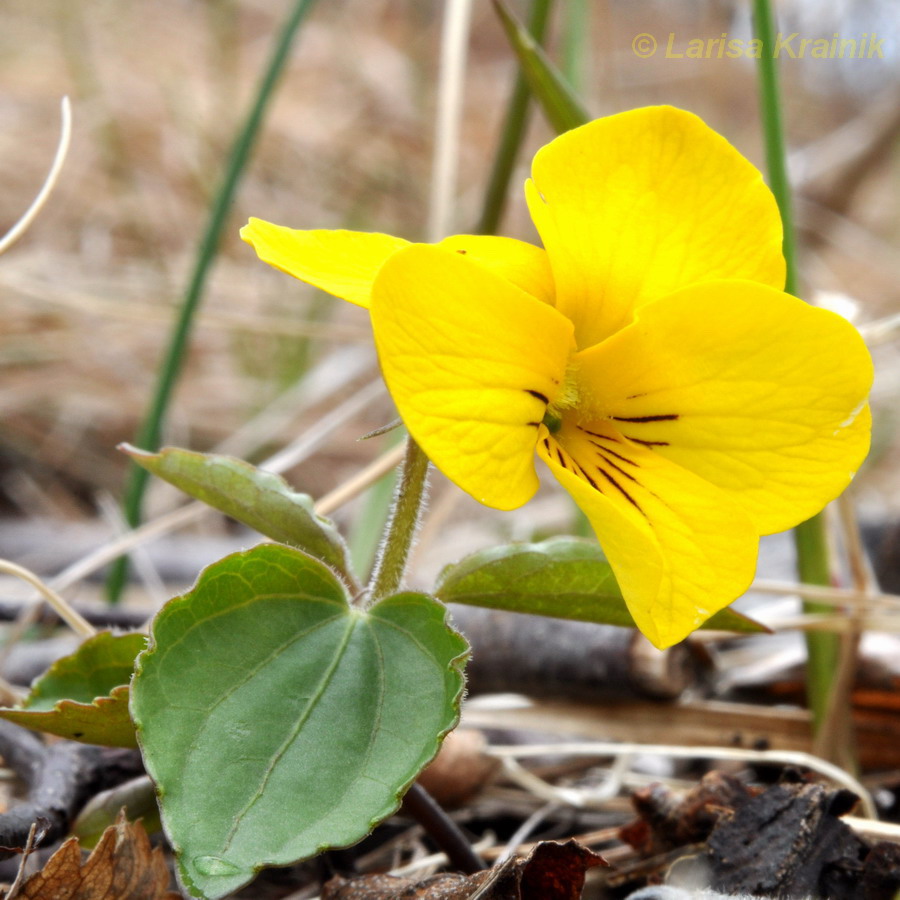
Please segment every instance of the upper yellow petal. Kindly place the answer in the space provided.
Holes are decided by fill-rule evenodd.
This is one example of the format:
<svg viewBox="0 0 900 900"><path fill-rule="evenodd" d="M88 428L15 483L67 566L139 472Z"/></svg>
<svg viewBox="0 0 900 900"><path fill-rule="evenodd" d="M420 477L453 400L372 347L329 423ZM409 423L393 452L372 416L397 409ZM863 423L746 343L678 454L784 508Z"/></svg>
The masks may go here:
<svg viewBox="0 0 900 900"><path fill-rule="evenodd" d="M487 235L455 235L442 240L437 246L465 256L487 267L533 296L552 305L555 293L552 273L546 251L542 248L526 242L506 237Z"/></svg>
<svg viewBox="0 0 900 900"><path fill-rule="evenodd" d="M384 262L397 251L409 244L404 239L381 233L370 233L341 230L295 230L252 217L240 232L241 238L253 247L262 261L301 280L360 306L369 307L373 282Z"/></svg>
<svg viewBox="0 0 900 900"><path fill-rule="evenodd" d="M612 567L628 607L638 627L658 648L665 648L683 639L713 614L731 603L749 587L755 568L759 537L748 516L726 493L650 450L629 441L603 422L579 427L572 416L565 416L561 431L553 438L543 428L537 451L587 516Z"/></svg>
<svg viewBox="0 0 900 900"><path fill-rule="evenodd" d="M780 288L784 286L784 262L781 250L782 226L775 201L757 169L724 139L691 113L669 107L647 107L603 118L561 135L536 154L526 192L529 209L549 255L556 285L557 307L574 321L579 349L598 342L630 322L636 308L693 283L724 278L749 279Z"/></svg>
<svg viewBox="0 0 900 900"><path fill-rule="evenodd" d="M482 503L505 510L520 506L531 497L539 485L534 467L534 450L539 426L548 403L558 398L572 346L572 325L564 316L485 267L436 246L413 245L392 257L384 266L374 287L371 314L376 344L385 381L411 435L444 474Z"/></svg>
<svg viewBox="0 0 900 900"><path fill-rule="evenodd" d="M748 511L761 535L788 528L813 515L845 488L869 449L869 413L864 403L873 378L871 358L859 334L845 319L771 288L748 282L715 282L691 287L641 309L634 324L575 357L584 417L611 419L628 437L652 445L656 452L729 492Z"/></svg>

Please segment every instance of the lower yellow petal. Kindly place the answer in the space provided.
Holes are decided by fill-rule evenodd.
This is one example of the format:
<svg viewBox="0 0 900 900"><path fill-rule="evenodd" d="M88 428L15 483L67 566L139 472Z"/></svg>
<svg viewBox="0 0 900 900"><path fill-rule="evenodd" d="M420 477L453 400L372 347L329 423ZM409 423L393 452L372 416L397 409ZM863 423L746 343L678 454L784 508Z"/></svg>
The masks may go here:
<svg viewBox="0 0 900 900"><path fill-rule="evenodd" d="M545 250L530 243L506 237L486 235L455 235L442 240L437 246L457 253L486 266L494 272L538 299L550 304L554 304L554 283L549 261Z"/></svg>
<svg viewBox="0 0 900 900"><path fill-rule="evenodd" d="M398 250L409 244L403 239L380 233L370 233L341 230L297 230L252 218L240 233L243 240L252 245L261 260L292 276L360 306L368 307L375 278L384 262Z"/></svg>
<svg viewBox="0 0 900 900"><path fill-rule="evenodd" d="M728 492L747 510L761 535L786 529L816 513L847 486L869 448L869 413L864 403L872 380L872 361L858 332L845 319L773 289L749 282L712 282L690 288L642 308L635 323L576 357L583 413L591 419L608 419L626 435Z"/></svg>
<svg viewBox="0 0 900 900"><path fill-rule="evenodd" d="M537 451L587 516L614 571L624 597L637 626L657 647L664 648L683 639L713 614L728 605L747 589L754 575L759 537L749 518L728 494L648 449L631 442L603 423L579 426L569 414L556 436L542 429Z"/></svg>
<svg viewBox="0 0 900 900"><path fill-rule="evenodd" d="M482 503L502 509L516 508L529 500L539 485L534 466L534 450L539 427L547 406L559 396L573 342L571 323L554 309L483 266L468 261L466 257L435 246L414 245L396 254L385 264L375 284L370 314L384 379L410 433L444 474Z"/></svg>

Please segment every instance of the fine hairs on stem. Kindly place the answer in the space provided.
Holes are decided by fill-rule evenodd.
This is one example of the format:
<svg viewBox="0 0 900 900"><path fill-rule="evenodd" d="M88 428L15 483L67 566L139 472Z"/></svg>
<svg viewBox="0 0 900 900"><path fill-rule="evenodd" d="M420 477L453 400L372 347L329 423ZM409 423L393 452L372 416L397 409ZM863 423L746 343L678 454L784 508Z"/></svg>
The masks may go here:
<svg viewBox="0 0 900 900"><path fill-rule="evenodd" d="M399 590L426 503L428 459L415 441L410 436L407 440L404 462L396 487L385 535L379 550L368 594L369 602L375 602Z"/></svg>

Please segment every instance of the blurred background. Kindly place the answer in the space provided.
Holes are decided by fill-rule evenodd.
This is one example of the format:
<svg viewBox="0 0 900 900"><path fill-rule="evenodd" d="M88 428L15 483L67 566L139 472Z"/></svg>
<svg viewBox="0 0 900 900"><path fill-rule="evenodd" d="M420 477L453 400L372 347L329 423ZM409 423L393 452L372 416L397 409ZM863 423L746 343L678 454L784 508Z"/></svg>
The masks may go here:
<svg viewBox="0 0 900 900"><path fill-rule="evenodd" d="M58 140L60 98L72 98L74 138L59 184L31 230L0 262L0 555L50 573L116 530L111 500L121 495L126 462L115 444L134 439L234 136L243 121L289 3L258 0L156 0L152 3L5 0L0 21L0 235L22 215L43 182ZM443 2L436 0L322 0L304 24L241 187L193 335L191 350L166 427L166 443L198 450L223 449L256 462L301 435L314 435L325 417L378 378L366 314L263 266L237 235L249 215L300 228L347 227L423 239L428 213ZM790 40L781 63L805 298L831 306L870 330L877 367L874 450L852 489L864 519L888 524L900 516L900 444L897 433L900 380L900 289L900 159L900 22L894 0L777 3L780 29ZM748 3L736 0L562 0L555 5L547 47L589 109L598 116L642 105L667 102L696 112L758 165L764 165L753 59L724 55L724 39L749 42ZM517 66L490 2L475 0L467 65L454 231L470 231L477 220ZM548 485L537 502L513 514L486 511L438 478L420 564L424 573L478 545L570 527L572 507ZM398 438L356 439L394 418L390 401L373 387L372 398L347 414L287 476L294 486L318 498L344 481ZM554 134L537 111L531 120L501 232L536 241L520 192L532 154ZM203 540L231 541L228 525L208 516L191 541L180 543L186 581L206 561ZM867 40L867 58L814 58L802 38ZM150 517L179 501L174 491L156 484L147 503ZM364 499L336 514L345 522L366 517ZM518 0L510 5L524 19L529 5Z"/></svg>

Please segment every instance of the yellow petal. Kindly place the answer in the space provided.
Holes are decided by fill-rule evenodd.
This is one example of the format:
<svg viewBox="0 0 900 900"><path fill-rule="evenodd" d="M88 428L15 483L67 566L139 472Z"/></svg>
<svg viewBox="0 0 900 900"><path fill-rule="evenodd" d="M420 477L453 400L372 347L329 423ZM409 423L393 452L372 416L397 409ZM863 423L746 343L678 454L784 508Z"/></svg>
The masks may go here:
<svg viewBox="0 0 900 900"><path fill-rule="evenodd" d="M437 246L465 256L487 267L533 296L552 305L554 301L554 283L549 261L545 250L532 244L511 238L487 235L455 235L442 240Z"/></svg>
<svg viewBox="0 0 900 900"><path fill-rule="evenodd" d="M723 138L690 113L669 107L647 107L600 119L562 135L537 152L526 191L529 209L549 255L556 285L557 308L575 322L578 347L587 348L629 323L636 308L696 282L727 278L749 279L780 288L784 285L781 220L773 197L758 171Z"/></svg>
<svg viewBox="0 0 900 900"><path fill-rule="evenodd" d="M572 324L555 310L484 267L468 261L466 257L434 246L414 245L394 255L383 268L375 284L371 312L375 339L385 380L407 428L432 461L449 478L482 503L502 509L516 508L529 500L539 485L533 463L539 425L548 404L558 397L572 345Z"/></svg>
<svg viewBox="0 0 900 900"><path fill-rule="evenodd" d="M641 309L636 323L576 357L583 415L610 419L628 436L728 492L748 511L761 535L785 529L813 515L845 488L869 449L869 414L864 402L872 381L872 361L858 332L845 319L776 290L748 282L720 282L694 286Z"/></svg>
<svg viewBox="0 0 900 900"><path fill-rule="evenodd" d="M373 282L384 262L398 250L408 245L407 241L387 234L358 232L343 230L297 230L252 218L240 233L243 240L252 245L261 260L292 276L360 306L369 307Z"/></svg>
<svg viewBox="0 0 900 900"><path fill-rule="evenodd" d="M537 451L587 516L614 571L628 607L638 627L659 649L673 645L742 594L749 586L755 570L758 536L747 514L722 491L650 450L628 441L605 423L577 426L570 414L555 437L542 430Z"/></svg>

